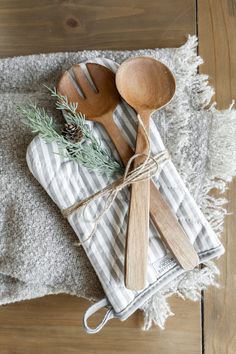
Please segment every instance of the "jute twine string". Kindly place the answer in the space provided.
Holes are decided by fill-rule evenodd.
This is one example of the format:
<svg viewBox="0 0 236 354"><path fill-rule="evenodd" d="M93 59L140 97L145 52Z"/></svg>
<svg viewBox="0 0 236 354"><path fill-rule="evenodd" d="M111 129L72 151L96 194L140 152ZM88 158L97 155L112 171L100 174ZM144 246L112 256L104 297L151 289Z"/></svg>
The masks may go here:
<svg viewBox="0 0 236 354"><path fill-rule="evenodd" d="M64 217L67 218L73 213L82 209L82 214L84 221L89 222L94 224L93 228L90 234L86 239L79 243L80 246L92 238L96 231L101 219L105 213L109 210L117 195L120 191L131 184L140 182L146 180L148 180L155 176L155 175L163 164L170 159L169 152L165 150L151 157L150 140L144 125L140 117L138 116L139 123L143 129L146 141L148 145L148 154L143 154L137 153L132 156L129 160L125 169L124 175L118 179L101 190L79 202L76 202L71 206L61 211ZM104 198L105 202L104 206L100 212L96 217L92 219L88 219L85 214L90 203L100 198ZM133 162L136 158L142 156L146 159L139 165L135 169L131 170L131 166Z"/></svg>

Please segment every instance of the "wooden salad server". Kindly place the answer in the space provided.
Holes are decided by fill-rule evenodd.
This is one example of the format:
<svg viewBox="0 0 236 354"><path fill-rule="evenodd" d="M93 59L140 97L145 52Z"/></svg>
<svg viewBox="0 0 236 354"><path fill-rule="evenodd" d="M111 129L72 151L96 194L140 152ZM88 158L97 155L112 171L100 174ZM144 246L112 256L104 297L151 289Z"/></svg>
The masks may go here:
<svg viewBox="0 0 236 354"><path fill-rule="evenodd" d="M59 93L67 97L70 102L78 103L78 111L83 113L88 119L102 124L113 142L125 166L133 153L133 151L124 138L113 119L113 113L120 100L120 97L115 84L115 74L103 65L92 63L85 64L75 65L68 71L63 74L58 84L57 88ZM182 267L187 270L192 269L199 263L198 256L188 238L184 232L177 219L153 182L151 181L151 187L150 212L152 220L162 239Z"/></svg>
<svg viewBox="0 0 236 354"><path fill-rule="evenodd" d="M148 143L149 135L149 124L152 113L168 104L174 96L175 90L175 80L171 72L165 65L154 59L149 57L139 57L127 60L120 66L116 74L116 86L121 96L138 114L139 120L137 132L135 153L140 155L134 160L134 168L144 162L149 151L150 147ZM149 233L149 214L150 192L150 184L148 179L132 184L129 208L129 215L127 231L126 264L126 283L129 288L136 290L142 289L145 285L146 281L147 257ZM166 224L165 232L171 232L175 235L175 228L170 227L170 230L166 230L170 225ZM166 219L164 214L164 220Z"/></svg>

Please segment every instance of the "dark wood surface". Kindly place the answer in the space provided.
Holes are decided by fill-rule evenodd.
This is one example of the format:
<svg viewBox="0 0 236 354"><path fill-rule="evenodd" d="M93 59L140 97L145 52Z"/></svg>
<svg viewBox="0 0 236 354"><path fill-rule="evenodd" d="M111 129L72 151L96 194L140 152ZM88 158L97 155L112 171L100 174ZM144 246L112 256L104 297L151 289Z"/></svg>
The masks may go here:
<svg viewBox="0 0 236 354"><path fill-rule="evenodd" d="M88 301L69 296L62 295L58 296L48 296L42 299L33 300L7 306L0 309L0 354L138 354L155 354L159 353L164 354L200 354L200 324L198 306L190 301L185 302L180 299L173 299L171 300L176 316L168 321L166 330L162 331L154 328L147 333L141 330L143 324L142 313L137 313L126 321L122 322L117 320L113 320L99 333L95 335L89 335L85 333L81 325L82 316L84 312L89 305ZM98 323L100 315L96 315L96 317L91 323Z"/></svg>
<svg viewBox="0 0 236 354"><path fill-rule="evenodd" d="M201 71L210 74L210 78L217 90L216 97L221 107L226 107L236 95L235 87L236 73L236 32L236 0L230 0L126 0L118 0L38 1L28 0L14 1L0 0L0 57L30 54L44 52L73 51L85 49L126 49L180 46L184 43L187 35L198 31L200 38L199 50L206 63L202 66ZM174 297L170 300L175 316L167 321L166 330L162 331L156 328L147 333L140 330L142 323L142 313L137 313L125 322L113 321L99 334L91 336L84 333L81 323L84 310L89 305L87 301L66 295L50 296L40 299L8 305L0 308L0 354L103 354L107 353L164 354L232 354L236 352L235 339L235 308L236 304L235 293L235 253L236 247L234 234L235 226L235 217L229 215L226 225L224 238L227 249L227 255L219 261L222 273L221 279L222 289L209 289L204 296L201 310L199 304L182 300ZM236 212L234 182L228 194L231 200L230 210Z"/></svg>
<svg viewBox="0 0 236 354"><path fill-rule="evenodd" d="M200 0L198 6L199 30L199 52L205 62L201 67L201 72L209 75L211 84L213 84L216 90L215 98L218 109L223 109L228 108L232 101L236 99L236 0ZM204 340L205 354L231 354L236 353L236 272L236 239L235 235L236 227L236 183L235 179L227 193L227 198L230 202L228 208L235 215L229 215L226 219L224 237L223 239L226 250L226 254L220 259L219 264L221 273L220 282L220 289L211 288L204 294Z"/></svg>
<svg viewBox="0 0 236 354"><path fill-rule="evenodd" d="M42 0L38 1L28 0L0 0L0 57L50 52L83 50L84 49L126 49L164 47L178 46L184 43L186 35L195 31L195 0L189 0L82 0L72 1L54 0Z"/></svg>

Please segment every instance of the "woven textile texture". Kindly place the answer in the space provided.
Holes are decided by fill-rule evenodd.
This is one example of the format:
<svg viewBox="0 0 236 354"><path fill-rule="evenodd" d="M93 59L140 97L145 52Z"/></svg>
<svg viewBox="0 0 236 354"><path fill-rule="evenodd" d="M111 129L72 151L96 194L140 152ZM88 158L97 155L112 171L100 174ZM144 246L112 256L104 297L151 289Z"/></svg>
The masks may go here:
<svg viewBox="0 0 236 354"><path fill-rule="evenodd" d="M76 238L72 229L43 189L30 173L25 160L26 149L33 137L29 130L23 125L16 110L17 105L22 105L30 100L45 108L57 118L61 119L60 113L55 110L53 103L43 85L53 86L63 71L73 64L100 56L112 59L119 63L131 56L151 55L167 64L174 73L178 84L176 98L171 108L158 111L159 130L165 145L170 151L174 164L194 198L219 236L222 230L225 212L223 198L215 199L206 195L213 187L223 191L235 173L236 161L236 114L233 108L220 112L213 105L209 110L205 109L214 91L207 85L207 77L196 73L202 61L196 54L196 37L190 37L184 46L176 49L141 50L132 52L88 51L73 53L61 53L4 59L0 61L0 90L1 102L0 107L1 123L1 200L0 223L1 227L0 248L0 303L4 304L51 294L66 293L93 299L101 298L104 294L97 278L82 248L75 247ZM165 320L171 313L166 300L171 293L178 293L194 300L198 299L201 290L210 284L214 284L217 268L212 264L207 264L205 268L191 272L180 277L156 294L143 308L146 318L145 324L147 329L153 321L163 328Z"/></svg>

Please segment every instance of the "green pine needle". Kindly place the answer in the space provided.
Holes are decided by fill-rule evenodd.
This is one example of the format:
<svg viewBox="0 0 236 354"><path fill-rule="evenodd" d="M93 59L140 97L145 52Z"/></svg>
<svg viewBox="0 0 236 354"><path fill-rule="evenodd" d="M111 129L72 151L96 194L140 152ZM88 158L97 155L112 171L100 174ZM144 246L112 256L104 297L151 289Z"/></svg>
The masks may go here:
<svg viewBox="0 0 236 354"><path fill-rule="evenodd" d="M83 139L81 142L75 143L69 141L59 132L59 128L55 123L53 118L42 108L37 107L35 104L31 103L24 107L18 107L18 110L23 118L24 123L31 128L32 132L40 135L48 143L54 142L58 144L60 150L60 154L69 159L80 163L91 171L96 171L102 174L112 175L113 174L121 174L124 170L122 165L117 161L115 160L110 151L102 146L100 141L96 138L86 121L85 116L81 113L77 113L77 104L69 103L66 97L57 93L56 89L51 89L47 87L51 93L52 97L56 98L56 108L63 111L66 122L79 126L83 135Z"/></svg>

